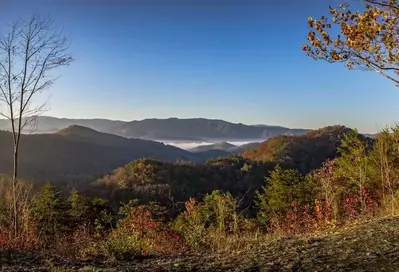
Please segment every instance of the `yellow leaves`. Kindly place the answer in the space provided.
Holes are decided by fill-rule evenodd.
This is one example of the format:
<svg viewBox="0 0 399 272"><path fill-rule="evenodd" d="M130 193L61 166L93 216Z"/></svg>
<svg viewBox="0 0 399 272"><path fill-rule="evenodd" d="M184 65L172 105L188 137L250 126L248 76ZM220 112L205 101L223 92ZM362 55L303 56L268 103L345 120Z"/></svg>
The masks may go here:
<svg viewBox="0 0 399 272"><path fill-rule="evenodd" d="M310 17L308 19L309 26L314 30L307 35L308 44L302 47L306 54L316 59L323 59L331 62L338 61L347 61L347 68L352 69L359 66L367 69L367 59L357 57L360 55L368 56L381 67L386 67L399 66L399 9L384 7L369 3L366 8L359 11L350 10L348 5L342 5L337 8L328 7L331 15L330 22L325 16L321 16L319 20L315 20ZM334 38L329 34L337 31L341 33ZM397 0L391 0L395 7L399 6ZM336 31L329 22L335 23ZM330 33L329 29L333 29Z"/></svg>
<svg viewBox="0 0 399 272"><path fill-rule="evenodd" d="M308 17L308 23L310 28L313 28L313 21L312 17Z"/></svg>
<svg viewBox="0 0 399 272"><path fill-rule="evenodd" d="M348 29L348 26L346 22L342 22L341 24L341 28L342 32L343 32Z"/></svg>
<svg viewBox="0 0 399 272"><path fill-rule="evenodd" d="M318 21L314 27L317 31L321 32L324 27L324 25L322 24L323 23L319 21L319 23Z"/></svg>
<svg viewBox="0 0 399 272"><path fill-rule="evenodd" d="M320 48L321 48L321 40L318 38L316 38L314 42L314 46Z"/></svg>
<svg viewBox="0 0 399 272"><path fill-rule="evenodd" d="M333 49L330 53L331 58L336 61L341 59L340 55L334 50Z"/></svg>
<svg viewBox="0 0 399 272"><path fill-rule="evenodd" d="M349 39L346 41L346 45L348 45L350 47L354 47L355 43L355 41Z"/></svg>
<svg viewBox="0 0 399 272"><path fill-rule="evenodd" d="M330 14L334 15L338 15L336 14L338 13L336 9L330 6L329 5Z"/></svg>
<svg viewBox="0 0 399 272"><path fill-rule="evenodd" d="M321 35L323 39L327 44L328 46L331 42L332 44L332 42L328 34L323 30L321 33Z"/></svg>
<svg viewBox="0 0 399 272"><path fill-rule="evenodd" d="M372 16L375 18L380 15L381 11L380 10L378 7L379 6L375 7L375 8L372 12Z"/></svg>
<svg viewBox="0 0 399 272"><path fill-rule="evenodd" d="M315 32L309 32L308 37L308 41L313 42L315 37Z"/></svg>

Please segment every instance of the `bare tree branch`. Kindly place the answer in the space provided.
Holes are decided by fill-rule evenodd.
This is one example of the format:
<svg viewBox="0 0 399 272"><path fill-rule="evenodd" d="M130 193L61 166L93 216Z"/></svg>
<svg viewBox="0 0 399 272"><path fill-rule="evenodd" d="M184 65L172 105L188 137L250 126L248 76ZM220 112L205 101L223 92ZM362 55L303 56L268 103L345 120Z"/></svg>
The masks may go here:
<svg viewBox="0 0 399 272"><path fill-rule="evenodd" d="M68 38L54 28L52 22L48 16L43 17L35 13L29 20L14 22L10 27L8 33L0 33L0 115L10 121L11 126L14 152L13 156L14 164L13 170L14 228L15 236L18 231L17 213L18 209L16 199L21 196L16 195L17 187L18 163L18 158L21 135L24 130L27 126L31 126L30 133L37 127L37 116L43 113L47 108L46 106L48 101L43 102L35 101L34 99L36 95L48 89L53 85L57 78L50 71L59 67L70 64L73 60L68 51L69 47Z"/></svg>
<svg viewBox="0 0 399 272"><path fill-rule="evenodd" d="M371 0L364 0L364 2L371 4L377 5L385 7L389 7L399 11L399 6L396 6L388 3L375 1Z"/></svg>

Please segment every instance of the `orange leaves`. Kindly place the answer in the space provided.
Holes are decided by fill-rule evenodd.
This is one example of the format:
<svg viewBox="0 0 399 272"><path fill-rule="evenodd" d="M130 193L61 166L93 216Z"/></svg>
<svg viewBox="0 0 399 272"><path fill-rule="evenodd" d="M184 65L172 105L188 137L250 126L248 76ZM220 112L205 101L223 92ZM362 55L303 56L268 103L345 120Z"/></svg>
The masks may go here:
<svg viewBox="0 0 399 272"><path fill-rule="evenodd" d="M327 32L323 31L321 33L323 39L327 44L328 45L332 43L332 42L329 35L328 36Z"/></svg>
<svg viewBox="0 0 399 272"><path fill-rule="evenodd" d="M188 214L192 214L197 211L198 205L197 201L193 198L190 197L188 201L185 202L185 207Z"/></svg>
<svg viewBox="0 0 399 272"><path fill-rule="evenodd" d="M339 54L334 50L333 50L329 53L331 54L331 58L335 60L340 60L341 58Z"/></svg>
<svg viewBox="0 0 399 272"><path fill-rule="evenodd" d="M316 33L315 35L315 32L309 32L308 37L308 41L312 43L314 41Z"/></svg>
<svg viewBox="0 0 399 272"><path fill-rule="evenodd" d="M128 217L124 219L121 220L121 227L128 229L132 231L136 231L145 232L149 231L154 230L160 226L162 224L158 221L152 218L152 214L148 207L141 205L142 206L137 206L132 208L130 213Z"/></svg>
<svg viewBox="0 0 399 272"><path fill-rule="evenodd" d="M154 218L154 214L148 206L142 205L132 207L129 214L126 218L120 220L119 228L114 231L122 233L128 236L136 237L137 242L140 246L141 253L146 254L148 249L154 252L167 254L185 251L187 248L185 241L174 231L166 224Z"/></svg>
<svg viewBox="0 0 399 272"><path fill-rule="evenodd" d="M394 81L395 83L399 83L399 79L395 73L398 68L399 58L399 30L398 26L399 22L399 6L397 1L374 1L368 3L362 11L351 11L348 5L341 5L337 8L329 7L330 19L322 15L318 21L308 17L308 23L310 30L307 37L308 44L301 47L308 55L315 59L321 59L331 62L340 62L345 61L349 69L360 68L376 71L387 78ZM335 31L339 31L340 35L333 36L330 31L334 31L333 27L329 21L336 25Z"/></svg>
<svg viewBox="0 0 399 272"><path fill-rule="evenodd" d="M323 201L316 199L314 207L308 204L299 206L296 202L291 202L291 209L287 213L285 217L281 218L279 223L277 223L278 227L285 232L290 234L303 233L310 232L323 229L327 227L331 224L333 218L332 214L331 203L328 201Z"/></svg>
<svg viewBox="0 0 399 272"><path fill-rule="evenodd" d="M309 17L308 19L308 23L310 28L313 28L313 21L312 17Z"/></svg>

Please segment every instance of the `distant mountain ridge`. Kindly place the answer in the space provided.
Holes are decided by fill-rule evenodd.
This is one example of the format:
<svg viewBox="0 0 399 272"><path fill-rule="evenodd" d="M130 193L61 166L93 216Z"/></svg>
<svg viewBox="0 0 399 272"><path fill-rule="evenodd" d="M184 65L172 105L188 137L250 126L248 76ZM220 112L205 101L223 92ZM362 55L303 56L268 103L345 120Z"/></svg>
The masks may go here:
<svg viewBox="0 0 399 272"><path fill-rule="evenodd" d="M116 168L126 164L135 159L154 157L164 161L169 161L174 162L178 160L192 161L195 162L207 159L176 147L153 141L138 139L129 139L115 135L98 132L90 128L76 125L72 125L56 133L50 134L44 134L22 135L21 140L19 163L20 169L19 173L21 178L36 180L56 182L79 182L91 180L96 176L103 175ZM11 174L12 166L12 136L10 132L0 130L0 173Z"/></svg>
<svg viewBox="0 0 399 272"><path fill-rule="evenodd" d="M219 120L200 118L186 119L170 118L168 119L147 119L140 121L134 121L123 124L118 132L119 135L131 138L143 138L163 140L175 139L177 136L183 139L187 139L198 138L204 140L216 141L225 140L264 140L277 135L289 135L304 134L308 130L302 129L294 129L279 127L261 127L246 125L239 123L237 124Z"/></svg>
<svg viewBox="0 0 399 272"><path fill-rule="evenodd" d="M134 121L128 122L124 121L101 119L76 119L58 118L46 116L39 116L35 133L53 133L73 125L84 126L95 130L99 132L108 133L129 138L133 138L164 141L174 141L178 140L195 141L208 140L216 142L240 140L257 141L264 140L279 135L296 135L305 133L309 130L303 129L292 129L278 126L256 125L247 125L239 123L238 124L225 121L201 118L183 119L176 118L160 119L146 119L139 121ZM10 126L9 121L4 119L0 121L0 130L10 130ZM30 131L23 131L26 133Z"/></svg>
<svg viewBox="0 0 399 272"><path fill-rule="evenodd" d="M55 133L72 125L76 125L93 129L99 132L110 133L116 129L120 126L125 123L125 121L102 119L77 119L59 118L47 116L39 116L37 119L37 127L34 132L35 134L46 133ZM0 130L4 130L11 131L11 125L9 121L4 119L0 119ZM30 128L24 129L24 133L30 133Z"/></svg>

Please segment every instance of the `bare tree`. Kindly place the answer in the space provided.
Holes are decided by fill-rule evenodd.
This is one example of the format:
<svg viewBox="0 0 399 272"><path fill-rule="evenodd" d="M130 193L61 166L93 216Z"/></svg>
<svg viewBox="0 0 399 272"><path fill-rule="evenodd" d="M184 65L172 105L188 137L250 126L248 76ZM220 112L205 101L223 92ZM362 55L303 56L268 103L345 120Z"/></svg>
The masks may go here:
<svg viewBox="0 0 399 272"><path fill-rule="evenodd" d="M29 20L19 20L12 23L6 32L0 34L0 115L10 121L12 134L13 152L13 174L12 176L14 192L14 232L17 233L18 229L17 217L18 213L16 193L16 188L18 172L18 158L21 135L22 131L28 126L35 124L37 116L46 110L46 102L34 101L35 97L52 86L57 78L49 72L61 66L70 64L73 60L68 51L69 47L68 37L64 36L61 31L56 30L49 16L43 17L35 13Z"/></svg>

